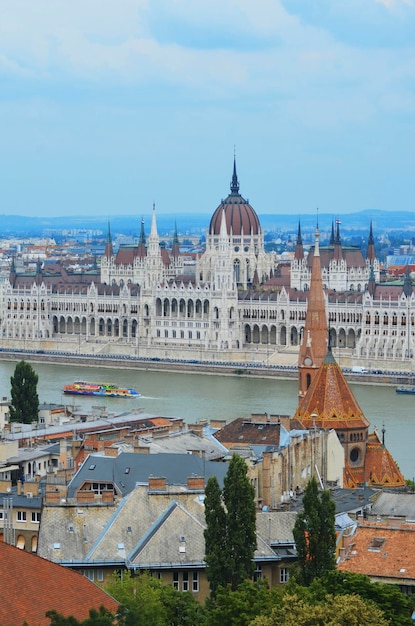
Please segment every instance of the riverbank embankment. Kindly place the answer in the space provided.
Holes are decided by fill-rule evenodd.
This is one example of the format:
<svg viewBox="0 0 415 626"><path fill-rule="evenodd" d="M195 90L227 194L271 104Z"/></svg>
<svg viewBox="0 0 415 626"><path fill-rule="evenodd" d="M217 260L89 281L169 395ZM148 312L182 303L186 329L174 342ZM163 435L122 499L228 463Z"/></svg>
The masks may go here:
<svg viewBox="0 0 415 626"><path fill-rule="evenodd" d="M4 350L0 350L0 360L12 362L23 360L33 363L44 363L60 365L72 365L80 367L93 367L159 371L176 373L180 372L226 376L232 376L289 379L296 379L298 375L297 368L293 366L283 366L252 363L197 361L187 361L168 359L133 357L126 357L122 355L98 355L57 352L21 350ZM399 372L370 372L362 374L355 373L345 370L344 374L349 382L355 382L360 384L390 386L414 384L414 378L411 373Z"/></svg>

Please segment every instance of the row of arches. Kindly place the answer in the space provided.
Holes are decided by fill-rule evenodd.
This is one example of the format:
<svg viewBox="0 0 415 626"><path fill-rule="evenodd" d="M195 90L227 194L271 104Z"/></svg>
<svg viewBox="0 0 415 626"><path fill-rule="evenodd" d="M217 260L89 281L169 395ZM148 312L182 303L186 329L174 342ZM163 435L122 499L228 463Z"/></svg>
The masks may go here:
<svg viewBox="0 0 415 626"><path fill-rule="evenodd" d="M59 316L53 316L52 321L53 333L64 335L77 335L87 337L92 337L96 336L103 337L112 337L135 338L137 334L138 323L137 319L125 318L120 320L120 318L100 317L96 319L93 317L89 319L85 317Z"/></svg>
<svg viewBox="0 0 415 626"><path fill-rule="evenodd" d="M390 323L393 327L398 325L398 321L401 326L407 326L407 315L405 311L399 314L395 311L390 314L385 311L379 314L379 311L375 311L373 314L369 311L366 311L365 316L365 324L368 325L374 324L375 325L379 325L388 326ZM410 325L413 326L415 325L415 317L413 312L410 317Z"/></svg>
<svg viewBox="0 0 415 626"><path fill-rule="evenodd" d="M194 300L192 299L185 300L184 298L176 299L178 298L156 298L156 316L161 317L192 318L197 318L201 319L209 317L210 307L210 303L208 299L203 300L199 299Z"/></svg>

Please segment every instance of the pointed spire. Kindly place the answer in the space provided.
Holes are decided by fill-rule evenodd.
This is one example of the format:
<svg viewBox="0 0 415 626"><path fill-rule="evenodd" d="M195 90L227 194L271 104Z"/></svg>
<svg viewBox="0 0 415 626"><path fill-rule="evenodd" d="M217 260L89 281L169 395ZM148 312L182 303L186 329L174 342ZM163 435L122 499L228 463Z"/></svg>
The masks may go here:
<svg viewBox="0 0 415 626"><path fill-rule="evenodd" d="M105 249L105 258L109 258L113 256L113 250L111 232L110 227L110 223L108 220L107 237Z"/></svg>
<svg viewBox="0 0 415 626"><path fill-rule="evenodd" d="M302 239L301 228L300 219L298 222L297 243L302 245Z"/></svg>
<svg viewBox="0 0 415 626"><path fill-rule="evenodd" d="M298 222L298 226L297 241L294 256L295 259L299 261L303 259L304 259L304 252L302 238L300 220Z"/></svg>
<svg viewBox="0 0 415 626"><path fill-rule="evenodd" d="M308 294L307 309L303 340L300 346L299 357L299 396L303 397L316 374L318 368L322 363L327 353L327 344L328 328L326 310L326 302L323 287L321 272L321 266L319 248L319 235L318 222L315 233L315 245L312 263L312 268L310 286Z"/></svg>
<svg viewBox="0 0 415 626"><path fill-rule="evenodd" d="M330 240L329 244L332 246L334 245L335 241L334 222L334 220L332 220L331 233Z"/></svg>
<svg viewBox="0 0 415 626"><path fill-rule="evenodd" d="M336 219L336 233L334 243L334 259L337 261L341 261L343 257L342 252L342 248L340 234L340 223L341 223L340 219Z"/></svg>
<svg viewBox="0 0 415 626"><path fill-rule="evenodd" d="M157 227L156 218L155 203L153 203L152 217L151 230L151 236L158 237Z"/></svg>
<svg viewBox="0 0 415 626"><path fill-rule="evenodd" d="M220 235L221 239L223 237L228 238L228 234L226 222L226 216L225 211L223 208L222 212L220 228Z"/></svg>
<svg viewBox="0 0 415 626"><path fill-rule="evenodd" d="M175 220L175 224L173 238L173 244L177 243L177 244L179 243L177 231L177 224Z"/></svg>
<svg viewBox="0 0 415 626"><path fill-rule="evenodd" d="M236 167L236 158L234 154L233 174L230 186L231 192L233 194L238 194L239 192L239 184L237 176Z"/></svg>
<svg viewBox="0 0 415 626"><path fill-rule="evenodd" d="M172 248L171 253L173 257L173 258L177 259L180 255L180 249L178 236L177 229L177 225L175 221L174 234L173 233Z"/></svg>
<svg viewBox="0 0 415 626"><path fill-rule="evenodd" d="M319 246L319 240L320 234L318 226L318 220L317 223L315 234L315 240L314 257L320 257ZM321 280L321 276L320 274L320 278Z"/></svg>
<svg viewBox="0 0 415 626"><path fill-rule="evenodd" d="M144 245L146 244L146 240L144 226L144 219L143 217L141 218L140 231L139 244L143 244Z"/></svg>
<svg viewBox="0 0 415 626"><path fill-rule="evenodd" d="M341 221L338 219L336 219L336 230L335 243L336 245L340 245L341 244L340 231L340 225Z"/></svg>
<svg viewBox="0 0 415 626"><path fill-rule="evenodd" d="M370 228L368 242L369 246L371 244L374 244L373 230L372 227L372 219L370 222Z"/></svg>
<svg viewBox="0 0 415 626"><path fill-rule="evenodd" d="M366 260L370 262L371 264L376 258L376 254L375 245L372 226L372 221L371 219L370 225L370 229L369 233L367 251L366 256Z"/></svg>

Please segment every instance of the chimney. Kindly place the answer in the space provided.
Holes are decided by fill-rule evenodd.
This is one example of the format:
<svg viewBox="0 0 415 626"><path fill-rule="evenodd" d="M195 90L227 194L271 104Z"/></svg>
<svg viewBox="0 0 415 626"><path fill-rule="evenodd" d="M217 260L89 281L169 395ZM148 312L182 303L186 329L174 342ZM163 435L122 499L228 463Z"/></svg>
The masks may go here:
<svg viewBox="0 0 415 626"><path fill-rule="evenodd" d="M148 484L148 490L152 492L155 491L166 491L167 489L166 478L164 477L149 477Z"/></svg>
<svg viewBox="0 0 415 626"><path fill-rule="evenodd" d="M187 478L187 486L188 490L201 490L203 491L205 487L205 483L204 478L203 476L192 476Z"/></svg>

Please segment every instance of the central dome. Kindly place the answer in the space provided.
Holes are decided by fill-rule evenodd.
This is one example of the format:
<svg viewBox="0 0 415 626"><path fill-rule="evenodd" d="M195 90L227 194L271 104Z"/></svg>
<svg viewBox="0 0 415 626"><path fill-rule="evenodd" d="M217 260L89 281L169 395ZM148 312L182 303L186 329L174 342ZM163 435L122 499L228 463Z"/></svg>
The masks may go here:
<svg viewBox="0 0 415 626"><path fill-rule="evenodd" d="M246 235L258 235L260 232L260 224L258 216L252 206L239 193L239 185L236 172L236 164L234 160L234 166L232 179L230 187L231 192L228 196L218 207L215 211L210 221L209 232L210 235L219 235L222 219L223 211L225 215L227 232L233 236Z"/></svg>

